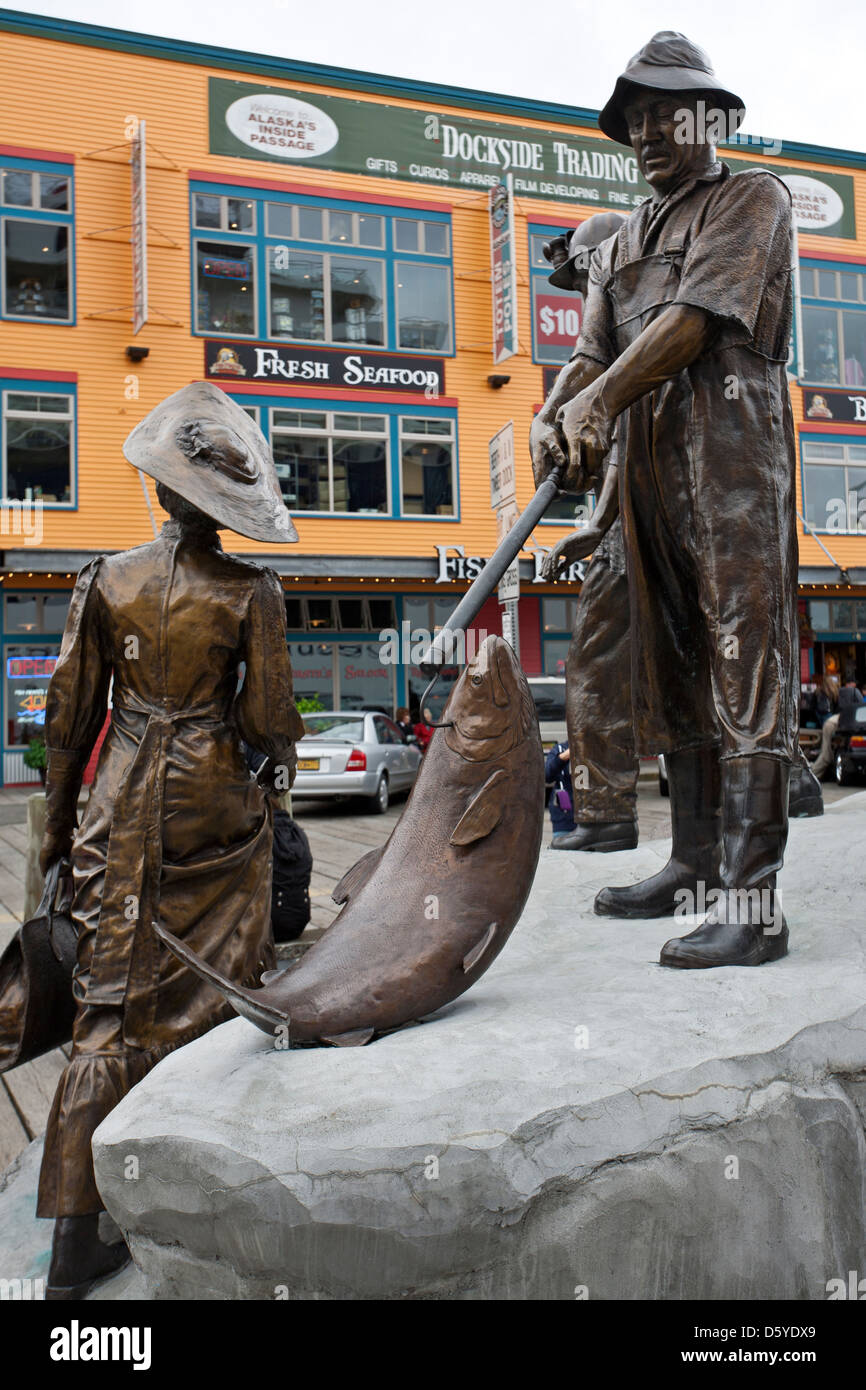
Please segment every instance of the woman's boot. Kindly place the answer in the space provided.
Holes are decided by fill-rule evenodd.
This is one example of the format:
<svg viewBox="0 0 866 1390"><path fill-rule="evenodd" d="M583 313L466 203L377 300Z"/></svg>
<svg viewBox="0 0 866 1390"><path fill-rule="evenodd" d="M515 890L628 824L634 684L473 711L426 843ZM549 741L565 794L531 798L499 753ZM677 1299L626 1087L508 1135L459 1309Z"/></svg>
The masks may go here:
<svg viewBox="0 0 866 1390"><path fill-rule="evenodd" d="M46 1300L81 1300L97 1282L118 1271L130 1258L129 1250L122 1238L117 1244L107 1245L99 1238L99 1212L84 1215L61 1217L55 1220L51 1261L45 1295Z"/></svg>
<svg viewBox="0 0 866 1390"><path fill-rule="evenodd" d="M594 906L596 914L620 918L645 918L673 915L683 907L683 890L690 892L698 902L701 882L705 892L719 886L721 847L721 800L718 743L687 750L677 750L665 756L670 790L672 826L672 848L670 861L660 872L645 880L627 887L606 887L597 895Z"/></svg>
<svg viewBox="0 0 866 1390"><path fill-rule="evenodd" d="M776 886L776 875L782 864L788 828L789 763L762 753L727 759L722 764L724 839L721 894L702 924L686 937L670 940L661 951L661 965L691 969L728 965L753 966L785 957L788 947L788 931Z"/></svg>

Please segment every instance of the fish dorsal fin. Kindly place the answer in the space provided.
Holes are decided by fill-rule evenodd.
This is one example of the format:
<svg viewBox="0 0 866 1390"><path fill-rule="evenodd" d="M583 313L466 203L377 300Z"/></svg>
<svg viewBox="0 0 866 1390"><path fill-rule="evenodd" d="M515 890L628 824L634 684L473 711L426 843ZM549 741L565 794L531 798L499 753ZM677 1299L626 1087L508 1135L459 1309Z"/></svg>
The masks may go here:
<svg viewBox="0 0 866 1390"><path fill-rule="evenodd" d="M502 817L504 784L509 776L503 768L498 768L479 790L454 828L450 837L450 843L457 846L469 844L490 834Z"/></svg>
<svg viewBox="0 0 866 1390"><path fill-rule="evenodd" d="M343 876L332 892L332 899L339 904L345 903L351 896L356 895L378 866L386 846L383 845L367 853L352 866Z"/></svg>
<svg viewBox="0 0 866 1390"><path fill-rule="evenodd" d="M494 938L497 926L495 921L488 925L482 937L464 958L463 963L463 973L469 973L479 962L487 951Z"/></svg>
<svg viewBox="0 0 866 1390"><path fill-rule="evenodd" d="M361 1028L334 1035L322 1035L320 1041L331 1046L346 1047L363 1046L373 1038L375 1029L371 1028Z"/></svg>

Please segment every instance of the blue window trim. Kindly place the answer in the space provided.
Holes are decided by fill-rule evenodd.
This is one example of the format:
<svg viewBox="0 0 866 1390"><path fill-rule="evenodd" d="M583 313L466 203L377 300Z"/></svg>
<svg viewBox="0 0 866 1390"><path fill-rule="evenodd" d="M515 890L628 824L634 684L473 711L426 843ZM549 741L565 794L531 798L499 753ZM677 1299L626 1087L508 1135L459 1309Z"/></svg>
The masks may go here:
<svg viewBox="0 0 866 1390"><path fill-rule="evenodd" d="M453 229L451 211L437 212L340 197L338 205L340 211L366 213L384 218L385 242L384 248L349 246L336 243L291 240L289 244L296 250L344 255L380 260L383 266L383 284L386 302L385 342L382 346L353 344L369 351L385 351L411 355L454 357L456 353L455 300L453 260ZM197 325L196 264L196 244L199 240L255 247L256 303L256 332L252 334L219 334L229 340L280 344L288 342L317 347L345 347L354 345L321 340L272 338L268 336L267 273L267 246L287 243L284 238L266 234L265 202L324 208L335 207L335 199L326 195L311 195L224 183L189 180L190 249L190 305L192 336L202 338L214 337L216 330L199 330ZM451 332L449 351L407 348L398 345L396 315L396 270L398 260L446 267L449 273L450 289ZM196 194L237 198L256 203L256 223L254 232L198 228L194 225L194 199ZM438 256L423 252L398 251L394 245L394 224L395 219L442 223L449 225L449 254Z"/></svg>
<svg viewBox="0 0 866 1390"><path fill-rule="evenodd" d="M529 290L532 343L532 359L535 364L545 367L562 367L566 363L543 361L538 355L538 349L534 308L534 287L537 276L547 279L553 267L544 268L533 265L532 248L532 237L542 235L551 238L562 234L565 229L563 225L556 226L550 223L530 222L528 226L528 241L530 280Z"/></svg>
<svg viewBox="0 0 866 1390"><path fill-rule="evenodd" d="M270 409L288 409L349 414L385 415L388 419L389 485L391 508L388 513L366 514L344 512L304 511L291 513L296 519L323 518L351 521L395 521L446 525L461 522L458 412L456 407L435 406L419 402L381 403L321 397L244 393L236 393L231 397L239 406L260 407L259 424L270 445ZM448 419L454 426L454 490L455 512L453 516L421 516L401 513L400 489L399 420L401 416L417 418L424 417Z"/></svg>
<svg viewBox="0 0 866 1390"><path fill-rule="evenodd" d="M5 280L5 229L0 225L0 253L3 283L0 287L0 320L13 323L36 324L48 327L74 327L77 321L75 257L75 188L74 165L70 163L4 156L0 155L0 168L29 170L41 173L54 173L69 178L70 208L67 213L33 208L16 208L0 203L0 224L8 218L17 221L36 221L69 226L68 249L68 275L70 306L70 317L66 319L47 319L9 314L5 310L6 287Z"/></svg>
<svg viewBox="0 0 866 1390"><path fill-rule="evenodd" d="M828 434L809 431L805 433L798 432L799 441L800 484L803 516L806 517L806 499L804 446L811 444L851 445L862 448L866 445L866 434ZM828 528L813 527L809 522L805 528L798 518L798 527L807 538L811 531L818 535L827 535L844 538L859 537L866 540L866 532L854 531L839 531ZM839 466L844 467L851 466L842 461L824 461L827 467ZM822 462L810 462L810 466L822 466Z"/></svg>
<svg viewBox="0 0 866 1390"><path fill-rule="evenodd" d="M43 511L73 512L78 510L78 435L79 415L77 397L77 383L47 381L40 378L0 378L0 481L0 498L9 500L5 485L6 459L6 431L5 398L7 392L44 395L55 394L71 396L73 404L73 417L70 437L72 444L72 455L70 473L70 499L69 503L43 502Z"/></svg>

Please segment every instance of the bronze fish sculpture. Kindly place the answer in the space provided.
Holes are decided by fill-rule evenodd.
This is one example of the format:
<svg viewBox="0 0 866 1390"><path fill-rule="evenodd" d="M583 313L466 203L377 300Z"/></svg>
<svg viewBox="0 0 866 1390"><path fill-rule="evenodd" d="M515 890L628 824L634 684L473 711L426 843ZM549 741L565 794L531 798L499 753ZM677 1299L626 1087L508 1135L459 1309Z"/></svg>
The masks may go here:
<svg viewBox="0 0 866 1390"><path fill-rule="evenodd" d="M541 843L544 809L543 755L536 713L525 677L510 646L499 636L490 636L461 674L429 745L408 803L386 844L359 859L338 884L332 898L345 906L329 928L292 969L266 972L260 989L245 988L228 980L156 922L155 931L181 961L214 985L240 1014L271 1035L287 1036L288 1045L358 1045L432 1013L470 989L498 955L521 915L533 879Z"/></svg>

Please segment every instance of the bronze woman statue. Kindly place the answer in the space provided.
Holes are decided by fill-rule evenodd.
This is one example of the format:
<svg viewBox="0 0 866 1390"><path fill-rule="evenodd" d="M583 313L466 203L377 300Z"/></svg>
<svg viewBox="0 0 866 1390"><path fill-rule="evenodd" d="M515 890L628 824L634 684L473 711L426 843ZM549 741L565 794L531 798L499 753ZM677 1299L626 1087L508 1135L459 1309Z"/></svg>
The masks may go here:
<svg viewBox="0 0 866 1390"><path fill-rule="evenodd" d="M172 395L139 424L124 445L129 462L157 479L157 496L170 517L153 543L88 563L78 577L46 707L47 815L41 858L43 871L65 855L71 857L78 947L73 989L77 1005L71 1060L61 1077L49 1119L39 1185L38 1216L56 1218L47 1297L77 1298L128 1258L125 1245L105 1246L96 1228L103 1205L95 1184L91 1152L92 1133L119 1100L166 1054L232 1015L228 1006L158 942L151 925L158 919L233 980L255 983L274 957L270 935L271 817L267 789L249 776L240 740L267 754L272 791L288 788L295 774L294 742L304 731L293 698L281 584L272 571L223 553L217 532L224 527L271 543L298 539L279 491L267 443L254 422L218 388L201 382ZM104 721L113 678L113 715L81 826L74 826L82 774Z"/></svg>

